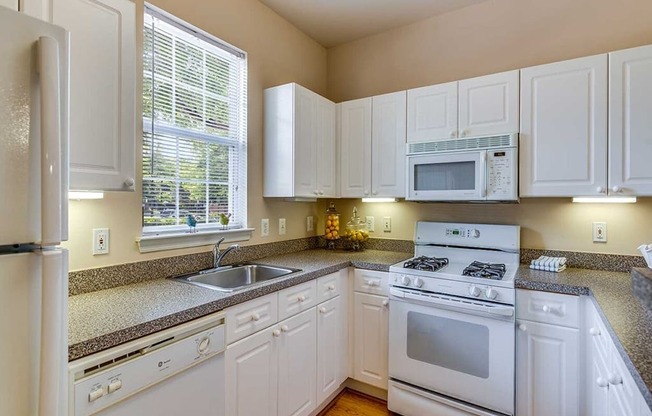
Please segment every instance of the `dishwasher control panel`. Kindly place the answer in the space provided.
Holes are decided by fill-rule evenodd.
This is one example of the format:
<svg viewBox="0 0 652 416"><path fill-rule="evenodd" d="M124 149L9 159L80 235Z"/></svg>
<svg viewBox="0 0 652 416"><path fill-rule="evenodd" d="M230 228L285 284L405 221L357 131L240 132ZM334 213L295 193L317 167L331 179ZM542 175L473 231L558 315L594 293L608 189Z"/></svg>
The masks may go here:
<svg viewBox="0 0 652 416"><path fill-rule="evenodd" d="M74 383L74 404L76 412L83 414L91 414L118 402L123 399L137 392L166 379L196 364L223 352L225 348L225 334L224 325L222 324L159 348L154 345L144 348L132 357L125 357L123 362L109 367L105 370L81 379Z"/></svg>

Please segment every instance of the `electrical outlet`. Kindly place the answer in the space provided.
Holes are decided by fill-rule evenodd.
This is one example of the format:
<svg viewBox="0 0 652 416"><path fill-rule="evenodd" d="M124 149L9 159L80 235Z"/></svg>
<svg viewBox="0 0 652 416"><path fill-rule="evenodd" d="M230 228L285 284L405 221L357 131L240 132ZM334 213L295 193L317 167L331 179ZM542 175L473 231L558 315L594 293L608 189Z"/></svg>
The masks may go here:
<svg viewBox="0 0 652 416"><path fill-rule="evenodd" d="M286 233L286 219L284 218L280 218L279 221L279 235L285 235Z"/></svg>
<svg viewBox="0 0 652 416"><path fill-rule="evenodd" d="M306 227L306 231L309 232L313 231L314 229L314 217L312 216L308 216L307 218Z"/></svg>
<svg viewBox="0 0 652 416"><path fill-rule="evenodd" d="M607 241L607 223L605 222L593 222L593 242L606 243Z"/></svg>
<svg viewBox="0 0 652 416"><path fill-rule="evenodd" d="M100 228L98 229L93 229L93 250L92 248L93 255L101 255L109 253L109 228Z"/></svg>
<svg viewBox="0 0 652 416"><path fill-rule="evenodd" d="M383 217L383 231L386 232L391 232L391 217Z"/></svg>
<svg viewBox="0 0 652 416"><path fill-rule="evenodd" d="M264 237L269 236L269 219L265 218L264 217L261 221L261 237Z"/></svg>
<svg viewBox="0 0 652 416"><path fill-rule="evenodd" d="M374 232L375 230L375 218L372 216L366 216L366 226L368 231L370 232Z"/></svg>

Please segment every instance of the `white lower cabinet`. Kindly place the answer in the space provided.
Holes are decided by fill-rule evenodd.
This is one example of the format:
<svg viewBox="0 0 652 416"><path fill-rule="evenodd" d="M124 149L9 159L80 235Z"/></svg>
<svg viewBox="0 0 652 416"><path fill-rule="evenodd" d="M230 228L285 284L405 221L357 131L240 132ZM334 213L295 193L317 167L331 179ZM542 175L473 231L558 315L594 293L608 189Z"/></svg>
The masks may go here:
<svg viewBox="0 0 652 416"><path fill-rule="evenodd" d="M314 307L279 323L281 333L278 337L279 346L278 351L278 416L308 416L317 406L316 382L317 378L317 322Z"/></svg>
<svg viewBox="0 0 652 416"><path fill-rule="evenodd" d="M577 329L525 321L518 321L519 328L517 335L517 414L521 416L547 416L551 415L566 416L579 415L579 333Z"/></svg>
<svg viewBox="0 0 652 416"><path fill-rule="evenodd" d="M382 296L355 292L354 297L354 379L387 390L388 386L388 323L389 313L388 308L389 302L387 296Z"/></svg>
<svg viewBox="0 0 652 416"><path fill-rule="evenodd" d="M585 326L586 336L586 404L587 414L591 416L649 416L651 412L609 334L596 308L587 297L586 302L586 316L587 322Z"/></svg>
<svg viewBox="0 0 652 416"><path fill-rule="evenodd" d="M277 416L278 388L278 343L274 335L281 331L275 327L270 327L228 346L225 353L226 381L226 414L232 416Z"/></svg>
<svg viewBox="0 0 652 416"><path fill-rule="evenodd" d="M320 304L317 309L317 402L321 403L337 390L344 380L341 373L341 362L345 359L346 350L342 349L342 338L346 335L341 326L341 318L342 312L340 296L339 296Z"/></svg>

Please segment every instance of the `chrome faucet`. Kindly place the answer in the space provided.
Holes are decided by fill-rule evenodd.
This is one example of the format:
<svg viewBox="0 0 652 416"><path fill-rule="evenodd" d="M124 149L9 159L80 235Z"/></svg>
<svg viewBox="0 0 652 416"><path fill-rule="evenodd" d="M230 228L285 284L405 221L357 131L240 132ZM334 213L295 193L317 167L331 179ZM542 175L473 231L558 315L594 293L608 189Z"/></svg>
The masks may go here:
<svg viewBox="0 0 652 416"><path fill-rule="evenodd" d="M225 238L223 237L213 246L213 269L221 267L221 262L224 257L230 252L239 248L237 244L232 245L225 250L221 251L219 246L223 242Z"/></svg>

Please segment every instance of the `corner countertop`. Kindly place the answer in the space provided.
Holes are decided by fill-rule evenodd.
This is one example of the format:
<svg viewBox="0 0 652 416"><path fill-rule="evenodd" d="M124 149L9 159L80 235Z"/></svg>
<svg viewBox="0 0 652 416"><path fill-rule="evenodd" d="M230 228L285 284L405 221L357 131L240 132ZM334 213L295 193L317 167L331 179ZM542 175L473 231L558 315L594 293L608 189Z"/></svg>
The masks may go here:
<svg viewBox="0 0 652 416"><path fill-rule="evenodd" d="M71 361L221 310L239 303L329 274L350 266L366 269L388 271L389 266L411 257L411 253L369 250L358 252L313 249L260 259L256 263L298 268L303 271L285 277L230 293L225 293L165 279L159 279L69 297L69 360ZM652 407L652 340L652 313L643 307L632 291L630 273L569 268L561 273L534 271L524 265L519 268L515 282L516 288L546 291L564 294L589 296L596 305L612 336L614 343L648 404Z"/></svg>
<svg viewBox="0 0 652 416"><path fill-rule="evenodd" d="M648 405L652 407L652 336L652 313L646 309L632 291L632 282L630 273L569 268L560 273L546 272L529 269L525 264L518 269L515 284L516 288L536 290L575 295L589 295L603 319L620 354L632 375Z"/></svg>
<svg viewBox="0 0 652 416"><path fill-rule="evenodd" d="M390 265L412 257L412 253L402 253L372 250L357 252L338 250L315 249L258 259L255 263L289 267L303 270L282 278L256 284L241 290L226 293L166 279L158 279L69 297L69 341L68 360L72 361L115 346L189 321L221 310L239 303L329 274L350 266L365 269L388 271Z"/></svg>

